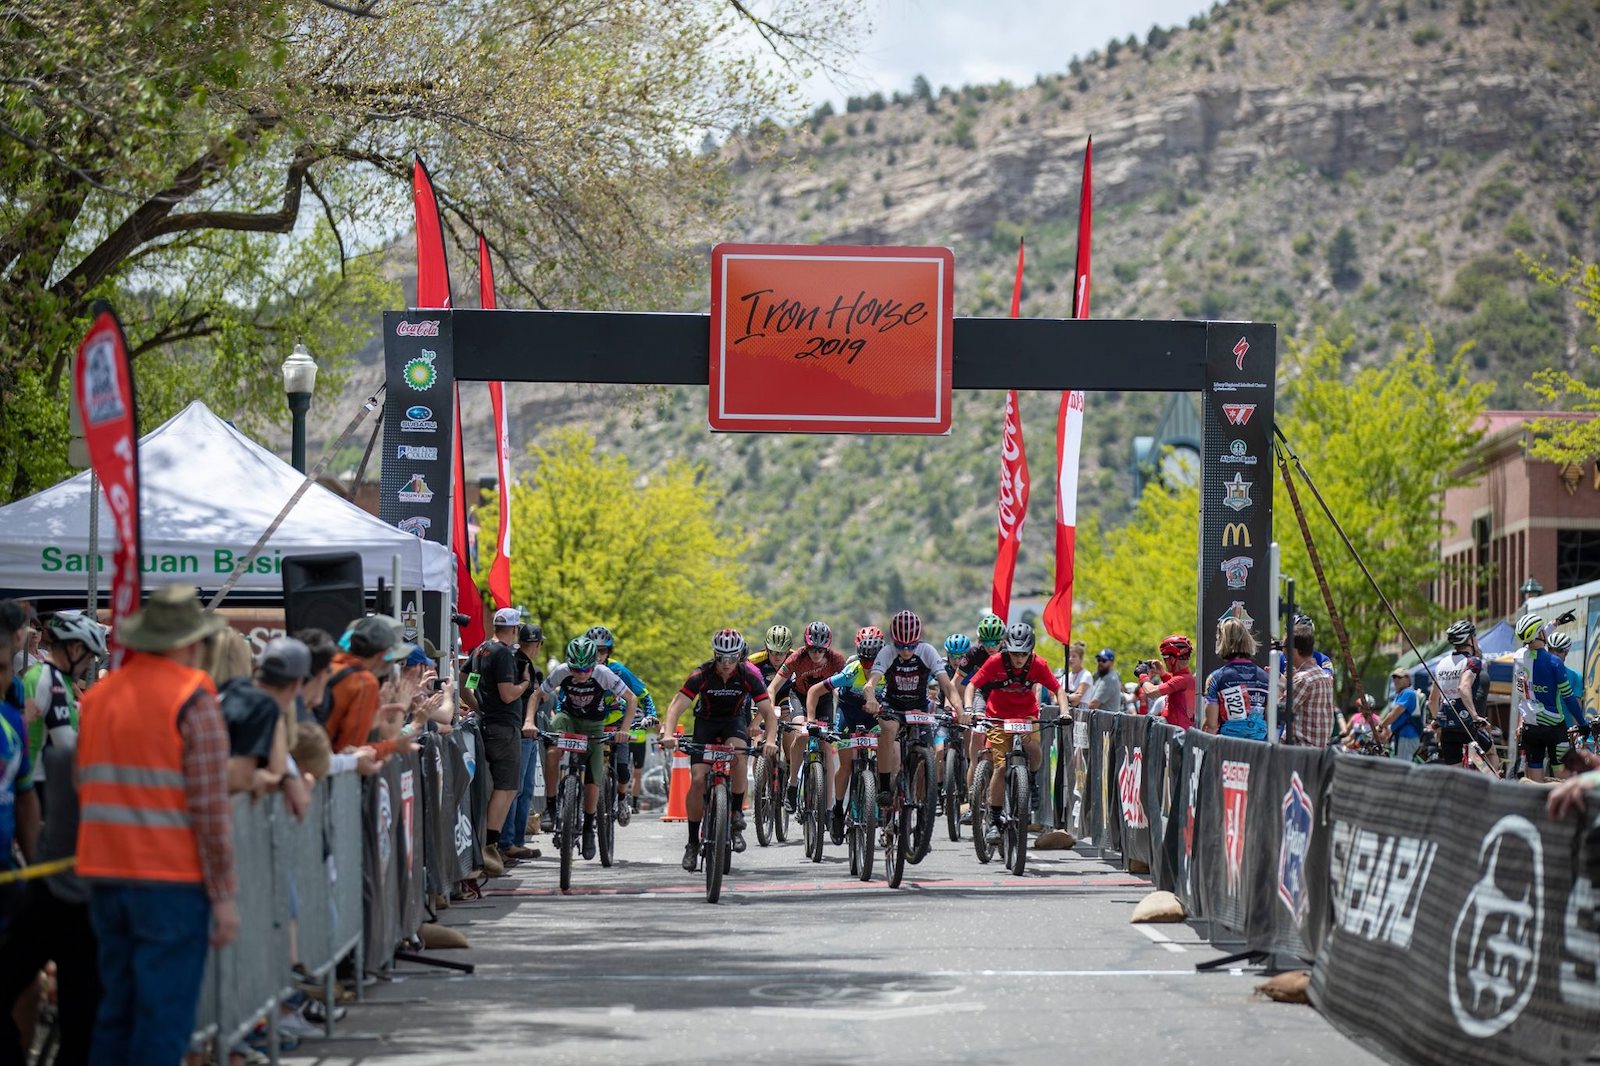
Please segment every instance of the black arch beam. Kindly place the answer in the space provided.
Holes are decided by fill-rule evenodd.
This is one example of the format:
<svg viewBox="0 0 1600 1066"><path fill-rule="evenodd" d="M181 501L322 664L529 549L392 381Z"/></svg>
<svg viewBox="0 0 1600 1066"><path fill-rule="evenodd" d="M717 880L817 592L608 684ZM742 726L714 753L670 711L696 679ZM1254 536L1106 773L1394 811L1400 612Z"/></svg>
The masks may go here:
<svg viewBox="0 0 1600 1066"><path fill-rule="evenodd" d="M457 380L475 380L708 385L710 332L707 314L517 310L456 310L451 313L454 342L454 367ZM1065 361L1073 387L1091 391L1201 391L1206 385L1206 322L1193 321L955 318L954 327L953 388L973 390L1060 390Z"/></svg>

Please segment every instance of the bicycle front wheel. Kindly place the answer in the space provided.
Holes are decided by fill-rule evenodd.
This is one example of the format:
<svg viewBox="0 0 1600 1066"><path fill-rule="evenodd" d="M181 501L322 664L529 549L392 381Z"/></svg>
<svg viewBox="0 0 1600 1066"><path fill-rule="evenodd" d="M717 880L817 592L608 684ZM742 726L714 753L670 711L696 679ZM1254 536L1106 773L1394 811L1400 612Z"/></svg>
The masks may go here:
<svg viewBox="0 0 1600 1066"><path fill-rule="evenodd" d="M773 782L771 791L773 808L773 834L777 842L782 843L787 842L790 816L788 806L784 801L785 791L789 778L789 765L781 757L774 767Z"/></svg>
<svg viewBox="0 0 1600 1066"><path fill-rule="evenodd" d="M974 849L980 863L986 864L992 859L992 850L987 840L987 832L989 820L989 809L988 796L993 770L992 762L987 758L987 752L983 752L983 760L976 766L970 801Z"/></svg>
<svg viewBox="0 0 1600 1066"><path fill-rule="evenodd" d="M596 818L598 856L603 867L610 868L614 860L615 832L617 811L616 779L614 770L608 767L601 791L599 808Z"/></svg>
<svg viewBox="0 0 1600 1066"><path fill-rule="evenodd" d="M943 795L947 831L950 841L957 842L960 838L960 809L961 803L960 792L961 778L960 755L955 745L947 746L944 756L944 778Z"/></svg>
<svg viewBox="0 0 1600 1066"><path fill-rule="evenodd" d="M853 787L854 802L858 808L853 833L853 847L859 857L860 865L857 875L862 882L869 882L871 878L876 847L877 815L877 803L875 783L870 773L864 770L857 772Z"/></svg>
<svg viewBox="0 0 1600 1066"><path fill-rule="evenodd" d="M1028 828L1031 815L1031 775L1024 761L1011 767L1008 773L1008 788L1011 813L1007 829L1009 840L1008 867L1015 876L1024 876L1028 845Z"/></svg>
<svg viewBox="0 0 1600 1066"><path fill-rule="evenodd" d="M830 816L825 803L823 777L823 767L820 762L811 762L806 771L804 786L805 793L802 817L804 821L806 852L813 863L820 863L823 855L825 833L824 820Z"/></svg>
<svg viewBox="0 0 1600 1066"><path fill-rule="evenodd" d="M914 845L912 823L915 808L908 791L910 787L906 771L902 770L897 776L895 787L895 802L886 815L886 830L884 837L885 874L888 887L897 889L902 881L908 853Z"/></svg>
<svg viewBox="0 0 1600 1066"><path fill-rule="evenodd" d="M755 772L754 807L753 813L758 846L768 847L776 837L775 797L772 792L775 770L772 759L762 754L757 760Z"/></svg>
<svg viewBox="0 0 1600 1066"><path fill-rule="evenodd" d="M718 785L712 791L702 828L705 851L706 896L707 903L716 903L720 897L724 870L731 844L729 793L727 785Z"/></svg>
<svg viewBox="0 0 1600 1066"><path fill-rule="evenodd" d="M907 860L914 864L919 863L931 850L938 796L937 792L935 768L932 750L925 748L918 748L913 755L911 782L913 790L908 798L908 803L914 801L915 824L911 850Z"/></svg>
<svg viewBox="0 0 1600 1066"><path fill-rule="evenodd" d="M557 807L560 862L559 887L562 892L570 891L574 845L580 829L580 787L577 777L568 774L561 782Z"/></svg>

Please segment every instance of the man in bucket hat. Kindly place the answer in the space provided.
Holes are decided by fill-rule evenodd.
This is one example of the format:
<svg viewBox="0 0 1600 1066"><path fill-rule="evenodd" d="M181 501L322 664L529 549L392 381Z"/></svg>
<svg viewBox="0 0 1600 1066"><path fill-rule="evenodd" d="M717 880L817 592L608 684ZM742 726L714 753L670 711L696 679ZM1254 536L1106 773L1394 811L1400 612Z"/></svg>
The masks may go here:
<svg viewBox="0 0 1600 1066"><path fill-rule="evenodd" d="M180 1062L189 1046L208 946L232 943L239 931L230 807L227 791L228 736L211 680L199 668L200 642L223 627L222 619L201 609L195 587L175 586L154 591L145 606L118 626L115 637L130 652L121 667L86 693L81 705L78 757L81 808L77 871L91 884L90 917L97 939L102 993L91 1056L93 1063Z"/></svg>

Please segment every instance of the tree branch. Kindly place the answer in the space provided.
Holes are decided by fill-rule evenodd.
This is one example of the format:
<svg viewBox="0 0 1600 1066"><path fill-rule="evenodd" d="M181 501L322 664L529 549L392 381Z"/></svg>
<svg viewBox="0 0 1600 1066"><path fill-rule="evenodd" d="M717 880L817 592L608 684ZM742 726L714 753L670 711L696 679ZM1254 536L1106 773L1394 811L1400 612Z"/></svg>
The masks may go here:
<svg viewBox="0 0 1600 1066"><path fill-rule="evenodd" d="M169 344L212 335L217 332L217 327L208 322L210 311L201 311L180 322L170 322L140 343L129 350L129 360L135 359L147 351Z"/></svg>
<svg viewBox="0 0 1600 1066"><path fill-rule="evenodd" d="M307 170L304 175L304 179L307 186L322 205L326 219L336 239L339 249L341 278L346 277L346 266L348 255L342 234L334 218L332 207L315 182L313 175Z"/></svg>
<svg viewBox="0 0 1600 1066"><path fill-rule="evenodd" d="M291 233L299 213L299 207L307 171L315 159L302 149L298 150L286 173L284 198L279 210L268 212L210 211L188 212L170 215L155 224L148 232L146 239L152 239L176 233L215 229L238 232Z"/></svg>

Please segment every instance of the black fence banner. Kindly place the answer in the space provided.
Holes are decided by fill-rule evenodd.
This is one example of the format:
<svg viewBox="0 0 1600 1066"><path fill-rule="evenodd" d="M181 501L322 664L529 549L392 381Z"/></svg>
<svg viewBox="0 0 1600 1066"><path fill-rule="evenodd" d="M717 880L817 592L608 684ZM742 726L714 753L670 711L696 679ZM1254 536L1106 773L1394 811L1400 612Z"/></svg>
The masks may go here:
<svg viewBox="0 0 1600 1066"><path fill-rule="evenodd" d="M1169 743L1178 731L1159 719L1149 719L1145 738L1141 782L1143 810L1149 823L1150 877L1156 888L1171 891L1175 877L1175 870L1166 844L1172 812L1173 795L1172 782L1174 777L1169 768Z"/></svg>
<svg viewBox="0 0 1600 1066"><path fill-rule="evenodd" d="M1201 891L1206 861L1204 842L1213 839L1220 830L1220 821L1216 809L1221 799L1205 787L1208 780L1215 781L1212 757L1218 738L1196 730L1187 730L1182 737L1183 753L1180 785L1174 817L1176 864L1175 892L1192 918L1210 917L1204 910Z"/></svg>
<svg viewBox="0 0 1600 1066"><path fill-rule="evenodd" d="M1090 758L1091 728L1088 716L1080 714L1074 718L1071 730L1070 763L1068 785L1071 797L1067 825L1071 833L1078 839L1088 838L1093 834L1090 805Z"/></svg>
<svg viewBox="0 0 1600 1066"><path fill-rule="evenodd" d="M1599 1040L1600 987L1595 976L1600 954L1594 879L1600 867L1591 820L1554 822L1545 815L1546 791L1447 768L1343 756L1336 758L1328 792L1331 881L1330 924L1316 961L1311 991L1315 1005L1341 1032L1390 1061L1472 1063L1581 1063Z"/></svg>
<svg viewBox="0 0 1600 1066"><path fill-rule="evenodd" d="M457 729L449 736L445 751L445 800L452 822L450 845L455 859L449 876L454 883L465 879L482 864L481 835L473 831L471 779L467 760L468 744L464 729Z"/></svg>
<svg viewBox="0 0 1600 1066"><path fill-rule="evenodd" d="M1090 762L1090 831L1095 844L1104 850L1120 852L1122 848L1120 809L1116 787L1116 721L1119 715L1106 711L1093 711L1090 715L1090 748L1088 754Z"/></svg>
<svg viewBox="0 0 1600 1066"><path fill-rule="evenodd" d="M1245 931L1251 949L1312 960L1320 944L1328 910L1328 870L1327 793L1335 757L1329 749L1258 744L1266 757L1252 768L1252 786L1262 805L1250 811L1257 822L1248 828L1246 860L1252 881Z"/></svg>
<svg viewBox="0 0 1600 1066"><path fill-rule="evenodd" d="M1147 717L1119 714L1116 718L1117 752L1116 784L1123 856L1126 862L1141 862L1148 869L1152 863L1151 824L1145 792L1144 782L1147 769L1147 747L1153 721Z"/></svg>
<svg viewBox="0 0 1600 1066"><path fill-rule="evenodd" d="M399 801L399 769L397 760L390 758L378 772L363 780L363 861L362 865L365 966L368 971L381 971L388 965L399 938L399 916L396 811Z"/></svg>
<svg viewBox="0 0 1600 1066"><path fill-rule="evenodd" d="M1268 752L1267 744L1204 734L1191 729L1188 742L1192 748L1200 735L1209 750L1200 774L1201 804L1193 848L1197 856L1202 914L1230 930L1244 932L1255 884L1247 863L1247 841L1251 832L1260 832L1267 819L1260 772Z"/></svg>
<svg viewBox="0 0 1600 1066"><path fill-rule="evenodd" d="M409 938L419 929L425 919L425 898L423 780L419 751L398 758L398 784L400 804L396 830L398 916L400 939ZM396 762L396 758L391 756L388 763Z"/></svg>
<svg viewBox="0 0 1600 1066"><path fill-rule="evenodd" d="M433 895L447 894L458 879L453 876L455 861L453 838L454 809L448 805L445 764L445 739L438 734L429 732L419 738L423 804L423 856L427 891Z"/></svg>

